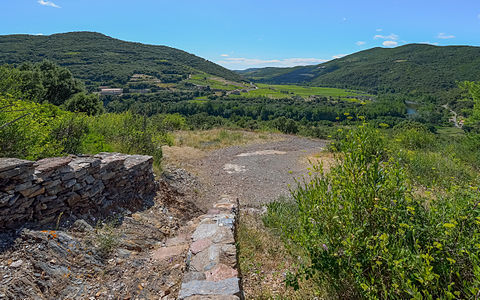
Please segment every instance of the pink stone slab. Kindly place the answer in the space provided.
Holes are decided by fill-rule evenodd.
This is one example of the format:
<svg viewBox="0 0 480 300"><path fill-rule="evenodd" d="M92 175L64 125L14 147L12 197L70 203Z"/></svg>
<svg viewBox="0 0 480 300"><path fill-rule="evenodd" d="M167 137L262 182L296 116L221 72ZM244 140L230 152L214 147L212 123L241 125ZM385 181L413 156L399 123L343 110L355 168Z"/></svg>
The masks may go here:
<svg viewBox="0 0 480 300"><path fill-rule="evenodd" d="M201 239L203 240L199 240L192 243L190 249L193 254L196 254L208 248L212 243L211 239Z"/></svg>
<svg viewBox="0 0 480 300"><path fill-rule="evenodd" d="M229 278L236 277L238 274L237 270L234 269L228 266L223 264L220 264L214 268L213 269L206 272L205 273L207 282L208 281L214 281L216 282L224 280Z"/></svg>
<svg viewBox="0 0 480 300"><path fill-rule="evenodd" d="M188 246L186 245L179 245L177 246L165 247L155 250L152 255L152 258L156 260L163 260L167 259L171 257L180 255L186 250Z"/></svg>

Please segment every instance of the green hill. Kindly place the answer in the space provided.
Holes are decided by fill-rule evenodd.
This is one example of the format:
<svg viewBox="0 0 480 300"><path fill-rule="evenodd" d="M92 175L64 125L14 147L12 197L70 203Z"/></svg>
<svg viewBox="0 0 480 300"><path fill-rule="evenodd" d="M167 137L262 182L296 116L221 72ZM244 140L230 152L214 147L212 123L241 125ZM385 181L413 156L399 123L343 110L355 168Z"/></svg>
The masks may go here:
<svg viewBox="0 0 480 300"><path fill-rule="evenodd" d="M29 61L36 62L48 59L68 68L73 72L74 76L85 81L87 86L126 84L133 74L145 74L154 76L164 83L174 83L187 78L191 74L200 74L204 73L234 81L242 80L240 75L204 59L180 50L164 46L149 45L118 40L98 33L90 32L73 32L47 36L15 35L0 36L0 64L18 64Z"/></svg>
<svg viewBox="0 0 480 300"><path fill-rule="evenodd" d="M421 44L410 44L394 48L374 48L356 53L318 65L289 68L267 68L239 71L237 72L251 81L274 84L298 84L359 89L374 93L379 92L435 92L448 90L456 86L456 82L467 80L476 81L480 80L480 47L464 46L437 46Z"/></svg>

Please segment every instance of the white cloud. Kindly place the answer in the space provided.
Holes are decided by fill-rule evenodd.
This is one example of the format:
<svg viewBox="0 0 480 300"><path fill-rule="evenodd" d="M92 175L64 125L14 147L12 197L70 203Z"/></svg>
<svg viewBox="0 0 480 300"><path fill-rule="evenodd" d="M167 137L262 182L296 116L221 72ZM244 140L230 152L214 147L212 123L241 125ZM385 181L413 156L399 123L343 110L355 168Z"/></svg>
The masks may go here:
<svg viewBox="0 0 480 300"><path fill-rule="evenodd" d="M437 42L432 42L426 41L424 42L420 42L420 44L422 44L435 45L436 46L440 44Z"/></svg>
<svg viewBox="0 0 480 300"><path fill-rule="evenodd" d="M296 58L274 59L270 59L242 58L227 57L222 60L215 62L225 67L232 69L243 69L257 67L290 67L304 65L313 65L323 63L329 60L324 59L314 58Z"/></svg>
<svg viewBox="0 0 480 300"><path fill-rule="evenodd" d="M379 28L375 30L378 32L382 32L384 30L380 28Z"/></svg>
<svg viewBox="0 0 480 300"><path fill-rule="evenodd" d="M398 40L399 36L398 35L391 33L393 34L387 35L382 35L378 34L374 36L374 39L383 39L394 40Z"/></svg>
<svg viewBox="0 0 480 300"><path fill-rule="evenodd" d="M437 37L437 38L442 39L452 39L456 37L453 35L448 35L444 33L439 33Z"/></svg>
<svg viewBox="0 0 480 300"><path fill-rule="evenodd" d="M361 46L366 44L366 42L364 41L358 41L357 40L356 45Z"/></svg>
<svg viewBox="0 0 480 300"><path fill-rule="evenodd" d="M385 41L381 44L383 44L383 46L388 47L394 47L398 45L398 42L394 41Z"/></svg>
<svg viewBox="0 0 480 300"><path fill-rule="evenodd" d="M230 55L226 54L221 54L220 56L224 57L228 57Z"/></svg>
<svg viewBox="0 0 480 300"><path fill-rule="evenodd" d="M345 18L344 16L342 19L342 22L346 22L347 20L346 16Z"/></svg>
<svg viewBox="0 0 480 300"><path fill-rule="evenodd" d="M56 8L60 8L60 6L50 1L40 0L38 0L38 2L40 5L52 7Z"/></svg>
<svg viewBox="0 0 480 300"><path fill-rule="evenodd" d="M341 58L347 55L348 54L340 54L332 56L333 59L336 59Z"/></svg>

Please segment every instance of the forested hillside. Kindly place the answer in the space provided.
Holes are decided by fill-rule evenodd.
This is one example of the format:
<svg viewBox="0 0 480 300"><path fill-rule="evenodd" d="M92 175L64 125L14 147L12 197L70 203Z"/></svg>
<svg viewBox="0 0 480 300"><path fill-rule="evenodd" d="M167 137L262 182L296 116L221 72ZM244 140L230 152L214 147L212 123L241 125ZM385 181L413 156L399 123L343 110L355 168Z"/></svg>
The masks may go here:
<svg viewBox="0 0 480 300"><path fill-rule="evenodd" d="M231 71L204 59L180 50L164 46L157 46L123 41L106 36L102 34L91 32L74 32L45 36L19 35L0 36L0 64L20 64L24 62L37 62L47 59L67 68L73 73L75 77L85 81L87 86L110 85L125 85L134 73L152 75L164 83L174 83L188 78L188 74L205 73L231 80L241 80L240 76Z"/></svg>
<svg viewBox="0 0 480 300"><path fill-rule="evenodd" d="M480 80L480 47L464 46L452 46L444 47L422 44L411 44L391 49L381 48L374 48L356 53L318 65L292 68L269 68L238 71L238 73L251 80L258 82L276 84L304 84L316 86L324 86L359 89L375 93L390 93L435 92L448 90L456 87L458 81L473 80Z"/></svg>

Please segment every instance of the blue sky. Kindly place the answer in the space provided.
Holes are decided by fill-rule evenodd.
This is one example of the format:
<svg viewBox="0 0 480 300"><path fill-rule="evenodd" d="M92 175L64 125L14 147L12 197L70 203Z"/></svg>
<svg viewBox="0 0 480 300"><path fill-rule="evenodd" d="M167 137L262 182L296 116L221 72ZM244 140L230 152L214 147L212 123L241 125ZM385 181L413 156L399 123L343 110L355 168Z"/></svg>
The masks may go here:
<svg viewBox="0 0 480 300"><path fill-rule="evenodd" d="M392 47L410 43L429 43L441 45L471 45L480 46L480 0L342 0L330 1L296 0L292 1L252 0L237 1L233 0L84 0L0 0L0 34L26 33L31 34L48 34L73 31L97 31L119 39L152 44L166 45L184 50L218 63L231 69L243 69L253 67L305 65L318 63L347 54L374 47Z"/></svg>

